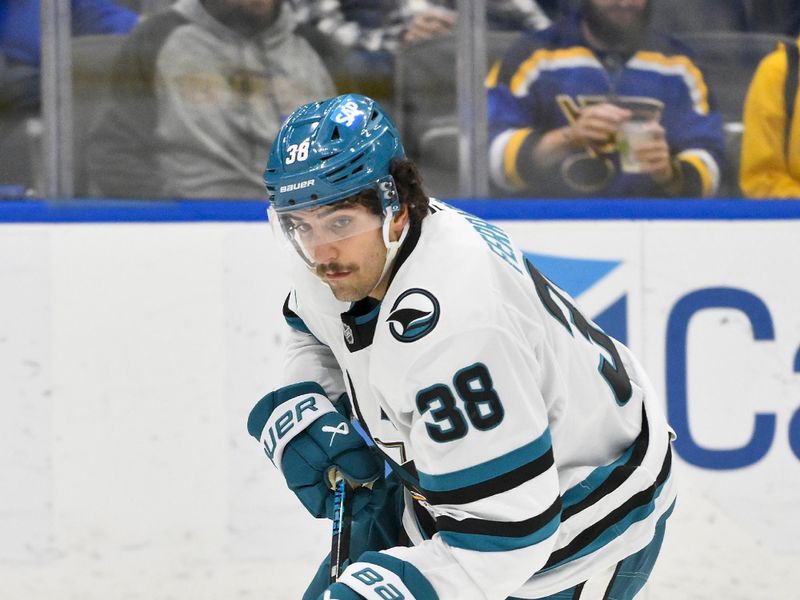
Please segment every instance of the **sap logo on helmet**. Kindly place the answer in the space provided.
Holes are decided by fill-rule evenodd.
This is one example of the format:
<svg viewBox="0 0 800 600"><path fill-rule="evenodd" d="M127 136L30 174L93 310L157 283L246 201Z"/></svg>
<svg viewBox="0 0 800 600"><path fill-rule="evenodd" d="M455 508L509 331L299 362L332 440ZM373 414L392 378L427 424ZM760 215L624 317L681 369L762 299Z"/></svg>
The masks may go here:
<svg viewBox="0 0 800 600"><path fill-rule="evenodd" d="M315 179L311 179L307 180L296 183L284 185L280 186L279 191L282 193L297 190L303 189L315 185Z"/></svg>
<svg viewBox="0 0 800 600"><path fill-rule="evenodd" d="M358 118L366 115L363 111L359 109L358 104L351 100L342 105L337 113L333 117L334 122L345 125L348 127L352 127Z"/></svg>

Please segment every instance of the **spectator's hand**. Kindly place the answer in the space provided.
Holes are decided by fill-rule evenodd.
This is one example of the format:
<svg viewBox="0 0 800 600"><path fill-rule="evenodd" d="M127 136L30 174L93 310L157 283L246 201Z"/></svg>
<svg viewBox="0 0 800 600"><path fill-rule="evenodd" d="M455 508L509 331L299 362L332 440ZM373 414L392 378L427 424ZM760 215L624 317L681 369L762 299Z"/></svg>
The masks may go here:
<svg viewBox="0 0 800 600"><path fill-rule="evenodd" d="M620 124L632 116L631 111L609 103L601 103L582 108L576 120L571 123L570 130L571 143L575 146L589 146L598 148L612 142Z"/></svg>
<svg viewBox="0 0 800 600"><path fill-rule="evenodd" d="M412 42L444 34L451 31L456 21L456 13L451 11L436 7L434 7L417 14L412 18L404 34L404 42Z"/></svg>
<svg viewBox="0 0 800 600"><path fill-rule="evenodd" d="M637 144L634 150L636 158L641 166L641 172L648 175L657 183L661 185L667 184L673 180L675 175L664 129L657 121L649 121L646 126L651 136Z"/></svg>

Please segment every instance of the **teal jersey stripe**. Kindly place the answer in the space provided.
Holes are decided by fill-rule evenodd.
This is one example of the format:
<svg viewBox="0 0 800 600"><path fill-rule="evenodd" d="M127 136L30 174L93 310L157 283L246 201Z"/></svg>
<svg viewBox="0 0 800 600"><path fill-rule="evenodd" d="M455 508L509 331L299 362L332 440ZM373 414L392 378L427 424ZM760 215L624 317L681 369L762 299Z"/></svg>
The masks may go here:
<svg viewBox="0 0 800 600"><path fill-rule="evenodd" d="M285 316L285 320L290 327L302 333L311 334L311 332L301 318L297 316Z"/></svg>
<svg viewBox="0 0 800 600"><path fill-rule="evenodd" d="M589 544L559 562L546 567L541 571L547 571L594 552L620 536L631 526L636 523L644 520L654 512L657 498L660 496L664 486L669 479L668 477L667 480L656 488L654 495L651 501L633 510L623 519L617 521Z"/></svg>
<svg viewBox="0 0 800 600"><path fill-rule="evenodd" d="M543 526L534 532L525 536L518 537L463 533L448 531L439 532L442 538L449 546L463 549L484 552L502 552L519 549L537 544L550 537L558 530L560 523L560 512Z"/></svg>
<svg viewBox="0 0 800 600"><path fill-rule="evenodd" d="M604 483L612 472L619 466L627 463L636 446L634 442L620 458L608 465L596 468L582 481L569 489L562 495L564 509L577 504L587 497Z"/></svg>
<svg viewBox="0 0 800 600"><path fill-rule="evenodd" d="M433 492L445 492L470 486L490 480L528 464L539 458L551 449L551 439L549 429L546 429L540 437L528 444L499 457L490 460L484 463L449 473L434 475L418 471L420 485L425 490Z"/></svg>
<svg viewBox="0 0 800 600"><path fill-rule="evenodd" d="M381 304L379 302L374 308L367 313L363 315L359 316L355 318L355 323L358 325L362 325L371 321L377 317L379 313L381 308Z"/></svg>

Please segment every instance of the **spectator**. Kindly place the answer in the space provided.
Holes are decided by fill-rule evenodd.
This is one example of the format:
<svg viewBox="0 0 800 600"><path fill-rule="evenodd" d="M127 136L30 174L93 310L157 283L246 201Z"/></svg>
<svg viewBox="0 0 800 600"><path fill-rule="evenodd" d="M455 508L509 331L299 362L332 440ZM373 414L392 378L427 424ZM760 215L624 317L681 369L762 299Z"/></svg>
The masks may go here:
<svg viewBox="0 0 800 600"><path fill-rule="evenodd" d="M299 25L298 32L309 40L322 57L339 91L361 91L389 102L393 94L394 66L394 55L401 41L407 15L403 12L397 0L374 0L362 6L355 0L290 0L295 18Z"/></svg>
<svg viewBox="0 0 800 600"><path fill-rule="evenodd" d="M649 19L653 0L582 0L579 11L559 19L553 27L541 32L526 33L491 70L487 80L490 136L490 169L494 183L507 190L541 196L607 195L623 197L642 196L710 196L718 187L723 141L720 115L713 109L704 77L680 43L650 30ZM631 154L622 171L616 141L622 123L638 126L644 139L630 143Z"/></svg>
<svg viewBox="0 0 800 600"><path fill-rule="evenodd" d="M20 150L29 142L25 128L27 119L38 116L40 105L40 0L16 0L0 2L0 155L3 159L0 163L0 181L30 185L32 178L29 153ZM138 18L136 13L120 6L111 0L71 0L72 32L75 36L106 33L126 33L134 27Z"/></svg>
<svg viewBox="0 0 800 600"><path fill-rule="evenodd" d="M40 0L16 0L12 2L0 2L0 50L8 63L27 65L38 69L40 62ZM72 32L75 36L106 33L116 33L123 34L129 32L136 24L138 17L136 13L111 0L71 0Z"/></svg>
<svg viewBox="0 0 800 600"><path fill-rule="evenodd" d="M537 0L537 3L549 18L554 19L558 18L565 11L564 6L569 0Z"/></svg>
<svg viewBox="0 0 800 600"><path fill-rule="evenodd" d="M451 33L456 21L455 0L327 0L323 2L308 0L291 0L297 20L302 26L302 34L309 38L325 59L340 91L357 91L389 103L393 95L394 71L394 57L402 44ZM551 22L534 0L489 0L487 7L489 27L504 29L544 28Z"/></svg>
<svg viewBox="0 0 800 600"><path fill-rule="evenodd" d="M753 198L800 198L800 157L798 115L795 102L789 106L790 116L787 112L785 89L788 73L787 49L782 44L762 60L753 77L746 97L743 120L744 128L741 151L740 186L745 196ZM792 96L796 98L797 77L789 90L790 102ZM797 64L794 68L797 74Z"/></svg>
<svg viewBox="0 0 800 600"><path fill-rule="evenodd" d="M395 53L402 42L414 41L450 32L455 24L455 0L327 0L321 3L310 0L291 0L298 22L311 24L324 35L332 38L345 47L359 48L369 51L386 50ZM550 21L535 0L490 0L487 4L487 14L490 26L507 29L541 29L549 25Z"/></svg>
<svg viewBox="0 0 800 600"><path fill-rule="evenodd" d="M335 92L328 73L319 57L305 40L294 33L289 7L280 0L179 0L171 9L150 16L130 36L115 67L112 84L113 105L93 133L88 155L90 179L101 194L118 197L256 198L263 196L263 183L255 174L284 119L297 104L331 96Z"/></svg>
<svg viewBox="0 0 800 600"><path fill-rule="evenodd" d="M548 27L551 23L548 13L543 6L548 3L537 0L486 0L486 7L487 20L490 28L511 30L526 29L540 30ZM455 10L458 4L458 0L427 0L435 4L442 5Z"/></svg>

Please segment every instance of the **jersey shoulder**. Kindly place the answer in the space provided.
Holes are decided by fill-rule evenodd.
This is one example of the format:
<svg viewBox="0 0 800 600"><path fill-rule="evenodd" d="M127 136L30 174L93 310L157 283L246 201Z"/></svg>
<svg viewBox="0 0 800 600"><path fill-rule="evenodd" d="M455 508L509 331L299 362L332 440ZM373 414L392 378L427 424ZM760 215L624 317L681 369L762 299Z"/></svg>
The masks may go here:
<svg viewBox="0 0 800 600"><path fill-rule="evenodd" d="M382 303L381 318L375 338L382 352L419 354L464 337L466 331L475 339L496 328L508 325L508 306L529 301L532 284L526 273L522 255L504 230L474 216L438 202L432 205L432 214L423 221L422 231L414 249L397 272Z"/></svg>
<svg viewBox="0 0 800 600"><path fill-rule="evenodd" d="M389 296L401 293L401 288L422 287L438 290L443 297L457 299L459 306L468 307L488 306L498 299L509 285L513 285L518 277L525 274L524 259L507 232L497 225L438 201L432 201L430 215L423 221L421 233L415 247L397 273L390 287Z"/></svg>

